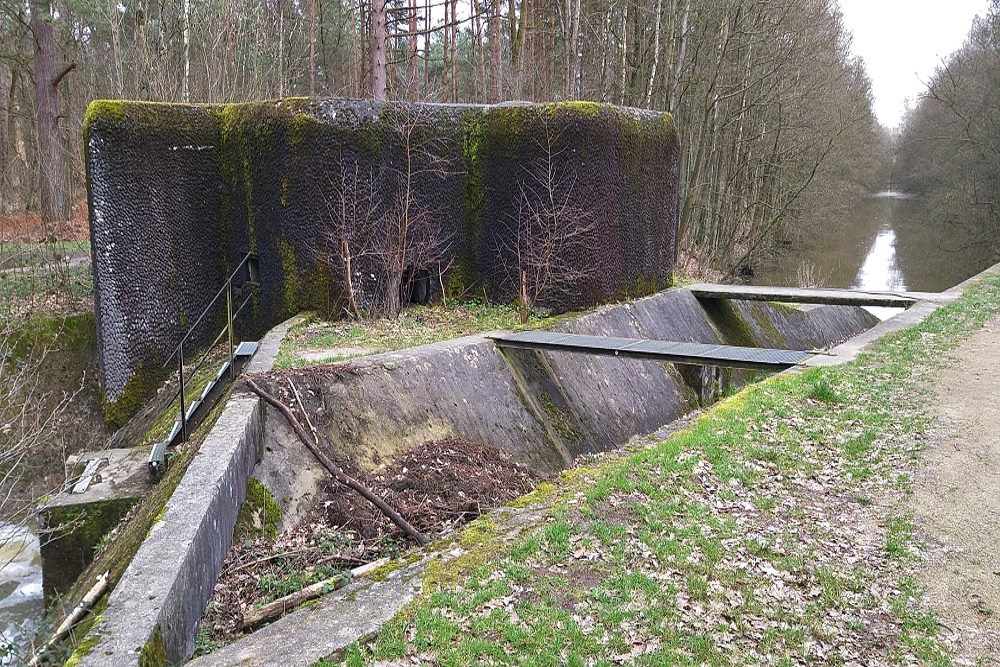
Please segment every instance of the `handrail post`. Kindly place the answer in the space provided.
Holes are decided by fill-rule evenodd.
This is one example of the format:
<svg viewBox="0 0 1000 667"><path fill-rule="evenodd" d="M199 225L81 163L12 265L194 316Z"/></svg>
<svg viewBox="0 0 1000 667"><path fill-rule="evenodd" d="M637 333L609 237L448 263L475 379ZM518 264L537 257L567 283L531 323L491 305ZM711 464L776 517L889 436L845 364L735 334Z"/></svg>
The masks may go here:
<svg viewBox="0 0 1000 667"><path fill-rule="evenodd" d="M187 438L186 411L185 400L184 365L183 344L179 349L179 361L178 365L179 379L180 418L180 427L181 442L185 442Z"/></svg>
<svg viewBox="0 0 1000 667"><path fill-rule="evenodd" d="M233 316L233 289L232 276L227 280L226 291L227 327L228 335L229 357L229 371L230 381L235 381L234 353Z"/></svg>

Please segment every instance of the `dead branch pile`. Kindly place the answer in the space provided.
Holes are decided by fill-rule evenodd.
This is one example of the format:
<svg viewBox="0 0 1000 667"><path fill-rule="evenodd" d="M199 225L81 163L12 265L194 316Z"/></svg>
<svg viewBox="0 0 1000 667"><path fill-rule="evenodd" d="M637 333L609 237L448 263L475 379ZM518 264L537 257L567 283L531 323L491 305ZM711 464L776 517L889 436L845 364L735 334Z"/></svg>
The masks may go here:
<svg viewBox="0 0 1000 667"><path fill-rule="evenodd" d="M412 545L403 530L356 492L331 478L308 515L299 525L271 540L260 538L233 544L202 624L212 641L230 641L242 632L243 619L254 607L310 584L383 557L395 557ZM365 471L350 461L336 461L339 468L385 500L422 533L430 537L444 536L468 521L529 491L538 480L531 472L509 460L500 450L454 438L417 445L377 473Z"/></svg>

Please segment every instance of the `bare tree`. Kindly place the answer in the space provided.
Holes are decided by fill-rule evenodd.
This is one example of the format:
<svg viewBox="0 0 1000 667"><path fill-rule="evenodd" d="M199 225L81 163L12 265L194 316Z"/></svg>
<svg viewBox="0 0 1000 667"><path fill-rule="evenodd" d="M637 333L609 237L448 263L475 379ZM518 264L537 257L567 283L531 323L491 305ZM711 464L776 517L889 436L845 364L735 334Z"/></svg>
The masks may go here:
<svg viewBox="0 0 1000 667"><path fill-rule="evenodd" d="M317 240L317 254L335 273L345 293L344 311L351 317L395 316L399 314L416 279L434 275L449 256L452 239L441 219L443 208L433 199L437 184L450 175L441 140L428 130L430 119L423 109L407 105L392 105L384 109L388 133L399 141L395 156L375 167L367 166L357 156L340 156L333 167L326 170L329 176L323 187L325 214L323 232Z"/></svg>
<svg viewBox="0 0 1000 667"><path fill-rule="evenodd" d="M443 204L434 198L440 184L452 174L447 158L443 137L429 129L430 118L426 110L415 106L401 106L391 110L390 133L400 140L398 161L384 163L381 178L388 196L384 205L385 240L381 251L386 282L382 294L385 300L382 311L393 318L401 312L404 296L409 294L415 278L433 273L450 253L452 238L442 220Z"/></svg>
<svg viewBox="0 0 1000 667"><path fill-rule="evenodd" d="M328 171L329 176L322 191L327 215L322 228L319 251L320 258L327 262L340 279L345 295L344 309L349 317L359 317L365 314L365 297L362 291L366 275L371 275L369 265L377 257L376 242L378 227L375 180L373 170L362 166L358 159L339 159L335 168Z"/></svg>
<svg viewBox="0 0 1000 667"><path fill-rule="evenodd" d="M371 18L372 22L372 96L375 101L386 101L386 62L387 18L386 14L387 0L372 0Z"/></svg>
<svg viewBox="0 0 1000 667"><path fill-rule="evenodd" d="M526 322L542 302L566 296L596 275L597 263L585 260L594 240L596 221L591 213L573 204L576 187L574 176L559 170L566 162L559 158L559 136L546 121L543 142L538 143L543 155L532 164L526 165L520 183L516 219L508 221L507 254L515 259L509 269L517 286L521 321Z"/></svg>
<svg viewBox="0 0 1000 667"><path fill-rule="evenodd" d="M36 496L25 497L22 489L31 487L21 483L27 465L45 446L49 446L55 427L76 392L54 392L47 388L42 371L58 340L38 342L29 326L30 319L22 313L2 312L0 316L0 377L4 378L0 385L0 519L15 524L23 522L34 511Z"/></svg>

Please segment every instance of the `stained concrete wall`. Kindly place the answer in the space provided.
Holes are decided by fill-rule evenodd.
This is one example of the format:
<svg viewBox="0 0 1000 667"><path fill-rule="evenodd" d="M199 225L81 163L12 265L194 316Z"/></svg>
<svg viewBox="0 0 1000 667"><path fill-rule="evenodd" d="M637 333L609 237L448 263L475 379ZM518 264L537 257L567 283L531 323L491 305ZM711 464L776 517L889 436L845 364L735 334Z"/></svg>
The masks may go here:
<svg viewBox="0 0 1000 667"><path fill-rule="evenodd" d="M451 436L489 444L540 472L556 472L581 455L611 450L635 435L650 432L713 399L725 384L746 382L749 373L574 353L497 349L486 334L363 358L330 366L290 371L334 457L351 458L373 467L382 464L394 454L425 441ZM697 300L686 290L676 288L627 304L608 306L585 316L566 319L553 328L571 333L708 343L743 344L781 348L812 349L839 342L872 326L878 320L862 309L837 306L803 309L759 302L720 308ZM295 435L277 419L272 427L278 442L294 448Z"/></svg>
<svg viewBox="0 0 1000 667"><path fill-rule="evenodd" d="M587 102L497 105L423 105L335 99L293 99L230 105L180 105L96 100L88 110L84 127L99 343L108 418L117 424L130 415L160 378L162 363L247 251L259 254L260 288L251 317L239 323L250 338L303 309L340 312L345 288L338 242L345 237L353 246L352 284L361 306L378 312L390 294L400 294L388 244L399 235L403 194L409 203L410 247L436 245L442 250L435 259L411 251L405 263L434 272L448 266L443 282L450 292L483 294L505 303L516 296L517 250L525 209L551 197L570 212L567 222L583 243L563 244L555 261L579 269L565 290L550 290L541 305L562 311L653 292L670 284L675 252L678 149L677 134L670 114ZM222 325L211 316L191 340L211 339ZM550 162L555 173L544 194L538 180ZM339 205L355 206L344 220Z"/></svg>

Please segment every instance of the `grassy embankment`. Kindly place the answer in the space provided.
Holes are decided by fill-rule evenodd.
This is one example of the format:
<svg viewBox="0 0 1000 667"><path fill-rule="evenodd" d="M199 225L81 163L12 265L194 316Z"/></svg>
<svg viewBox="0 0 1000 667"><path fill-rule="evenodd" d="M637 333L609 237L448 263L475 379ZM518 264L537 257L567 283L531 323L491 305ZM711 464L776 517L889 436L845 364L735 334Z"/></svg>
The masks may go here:
<svg viewBox="0 0 1000 667"><path fill-rule="evenodd" d="M372 640L352 646L343 658L351 665L415 654L447 666L487 661L508 664L637 664L858 663L948 664L947 648L913 578L921 550L906 500L929 420L924 410L931 372L947 363L947 352L1000 311L1000 276L992 276L915 327L886 338L852 364L774 377L730 398L669 439L570 473L534 496L548 502L544 520L526 536L506 545L481 521L469 526L481 542L459 561L467 566L446 576L432 566L423 595Z"/></svg>
<svg viewBox="0 0 1000 667"><path fill-rule="evenodd" d="M290 332L283 343L276 361L277 368L294 368L341 361L355 357L397 350L405 348L493 330L520 328L516 305L493 305L472 301L452 302L447 305L439 303L408 307L396 318L361 320L322 321L312 318ZM530 325L535 326L544 321L533 319Z"/></svg>

